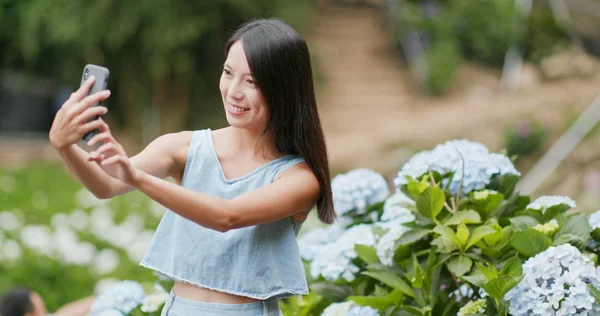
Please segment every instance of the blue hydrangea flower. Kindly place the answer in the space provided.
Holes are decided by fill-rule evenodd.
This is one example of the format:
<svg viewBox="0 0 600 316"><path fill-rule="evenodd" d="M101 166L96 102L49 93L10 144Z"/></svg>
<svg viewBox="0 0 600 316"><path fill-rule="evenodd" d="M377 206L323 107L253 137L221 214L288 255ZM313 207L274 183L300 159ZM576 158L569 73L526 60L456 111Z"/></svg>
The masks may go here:
<svg viewBox="0 0 600 316"><path fill-rule="evenodd" d="M318 227L310 230L300 236L298 240L299 251L302 258L306 260L313 260L318 253L324 246L337 240L341 236L344 231L343 226L337 222L326 227Z"/></svg>
<svg viewBox="0 0 600 316"><path fill-rule="evenodd" d="M516 169L508 157L494 153L489 153L488 149L482 144L463 139L450 141L437 145L433 150L421 152L415 155L402 167L393 183L398 187L407 183L405 176L409 176L416 178L431 170L443 174L456 172L448 188L456 195L463 173L463 158L464 160L464 177L461 192L465 194L475 190L479 190L485 188L490 182L493 175L504 175L511 174L520 176L520 174Z"/></svg>
<svg viewBox="0 0 600 316"><path fill-rule="evenodd" d="M393 266L393 258L396 248L395 246L397 241L401 238L403 234L411 229L403 225L403 224L415 221L415 216L409 208L415 208L415 202L411 199L401 192L399 192L387 199L384 205L384 210L380 221L374 224L376 226L385 229L386 231L384 235L380 237L375 246L376 252L381 263L388 266Z"/></svg>
<svg viewBox="0 0 600 316"><path fill-rule="evenodd" d="M91 309L91 315L96 316L127 315L139 305L141 304L144 298L144 289L139 283L132 281L125 280L117 283L97 297L94 302ZM116 314L116 312L120 312L122 314Z"/></svg>
<svg viewBox="0 0 600 316"><path fill-rule="evenodd" d="M527 205L526 209L533 209L542 211L543 214L547 208L555 206L562 204L566 204L572 208L576 208L576 202L570 198L566 196L545 196L547 195L539 197L534 201Z"/></svg>
<svg viewBox="0 0 600 316"><path fill-rule="evenodd" d="M328 306L323 312L320 316L378 316L380 315L378 311L370 307L366 306L361 306L351 301L346 301L348 302L334 303Z"/></svg>
<svg viewBox="0 0 600 316"><path fill-rule="evenodd" d="M556 315L560 316L591 315L600 315L600 306L588 289L587 284L592 284L595 288L600 288L600 269L595 268L593 263L587 258L575 247L569 244L565 244L549 248L545 251L527 260L523 265L524 279L504 296L509 303L509 311L513 316L530 315Z"/></svg>
<svg viewBox="0 0 600 316"><path fill-rule="evenodd" d="M355 306L350 309L346 314L346 316L380 316L379 311L368 306Z"/></svg>
<svg viewBox="0 0 600 316"><path fill-rule="evenodd" d="M315 279L322 275L328 281L333 282L342 279L350 282L354 280L359 269L352 261L358 256L354 248L356 244L360 244L373 246L375 242L375 238L372 230L374 225L370 224L361 224L352 227L345 231L336 241L325 245L319 249L310 265L310 274Z"/></svg>
<svg viewBox="0 0 600 316"><path fill-rule="evenodd" d="M589 223L592 229L592 230L600 227L600 210L592 214L589 218Z"/></svg>
<svg viewBox="0 0 600 316"><path fill-rule="evenodd" d="M383 201L390 193L388 185L386 181L382 175L369 169L359 168L344 174L337 175L332 181L331 185L334 208L337 214L342 216L355 208L359 214L364 212L365 208L370 205Z"/></svg>

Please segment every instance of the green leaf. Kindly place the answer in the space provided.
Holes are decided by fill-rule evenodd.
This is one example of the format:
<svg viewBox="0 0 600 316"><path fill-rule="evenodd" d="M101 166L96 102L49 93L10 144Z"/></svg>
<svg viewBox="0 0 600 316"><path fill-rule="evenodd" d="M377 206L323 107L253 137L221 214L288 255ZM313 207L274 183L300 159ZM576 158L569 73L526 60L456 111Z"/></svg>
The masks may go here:
<svg viewBox="0 0 600 316"><path fill-rule="evenodd" d="M497 224L488 224L488 226L495 230L495 233L490 234L484 237L483 239L488 246L493 246L495 245L501 240L503 231L501 226Z"/></svg>
<svg viewBox="0 0 600 316"><path fill-rule="evenodd" d="M489 282L484 286L484 290L492 297L498 300L503 300L505 294L511 289L517 285L521 281L522 277L515 278L508 276L501 276Z"/></svg>
<svg viewBox="0 0 600 316"><path fill-rule="evenodd" d="M591 234L596 241L600 241L600 228L595 228L591 233Z"/></svg>
<svg viewBox="0 0 600 316"><path fill-rule="evenodd" d="M411 195L416 198L420 196L429 186L428 184L420 182L414 182L412 181L407 184L407 188Z"/></svg>
<svg viewBox="0 0 600 316"><path fill-rule="evenodd" d="M470 233L468 228L463 224L462 224L457 227L457 231L456 234L457 238L460 243L460 245L461 249L464 249L464 247L467 242Z"/></svg>
<svg viewBox="0 0 600 316"><path fill-rule="evenodd" d="M416 205L417 209L420 213L426 217L430 218L435 219L444 206L445 198L444 192L440 188L436 187L429 187L423 191L423 193L417 198Z"/></svg>
<svg viewBox="0 0 600 316"><path fill-rule="evenodd" d="M463 275L461 278L474 285L478 287L479 287L483 288L484 286L488 281L488 280L483 273L479 270L475 270L469 276Z"/></svg>
<svg viewBox="0 0 600 316"><path fill-rule="evenodd" d="M360 259L369 264L375 263L380 261L379 260L376 251L373 247L359 244L356 244L354 248Z"/></svg>
<svg viewBox="0 0 600 316"><path fill-rule="evenodd" d="M431 243L432 246L436 246L439 252L442 253L450 253L459 248L456 244L456 243L451 240L450 239L443 236L438 236L440 237L435 238Z"/></svg>
<svg viewBox="0 0 600 316"><path fill-rule="evenodd" d="M485 265L481 263L477 262L475 262L475 264L480 272L484 275L488 282L498 277L498 272L495 267L491 266L488 264Z"/></svg>
<svg viewBox="0 0 600 316"><path fill-rule="evenodd" d="M455 233L450 227L443 225L439 225L434 228L434 232L446 238L450 241L457 247L461 248L461 244Z"/></svg>
<svg viewBox="0 0 600 316"><path fill-rule="evenodd" d="M527 257L531 257L545 250L553 245L549 237L543 233L536 230L530 227L529 229L515 233L511 242L512 247L516 250L521 254Z"/></svg>
<svg viewBox="0 0 600 316"><path fill-rule="evenodd" d="M414 298L416 295L413 289L403 280L399 276L393 272L388 270L376 270L372 271L366 271L361 274L363 274L371 277L393 288L398 290L402 293L406 295Z"/></svg>
<svg viewBox="0 0 600 316"><path fill-rule="evenodd" d="M488 194L484 199L475 199L476 195L481 193L475 192L472 193L473 201L477 207L476 208L484 212L485 213L490 213L490 211L494 210L504 199L504 195L500 193L495 193L497 194L492 193Z"/></svg>
<svg viewBox="0 0 600 316"><path fill-rule="evenodd" d="M368 306L380 310L385 310L393 306L401 304L404 300L403 294L398 290L394 290L389 294L385 296L351 296L347 299L353 301L362 306Z"/></svg>
<svg viewBox="0 0 600 316"><path fill-rule="evenodd" d="M517 254L508 260L506 262L500 272L500 276L509 276L515 278L516 278L520 277L523 273L521 261Z"/></svg>
<svg viewBox="0 0 600 316"><path fill-rule="evenodd" d="M464 211L459 211L452 215L445 223L447 225L472 224L476 224L481 222L481 219L479 213L473 210L466 210Z"/></svg>
<svg viewBox="0 0 600 316"><path fill-rule="evenodd" d="M448 269L457 276L459 277L464 275L465 273L469 272L473 264L473 262L469 257L461 255L458 255L449 260L447 264Z"/></svg>
<svg viewBox="0 0 600 316"><path fill-rule="evenodd" d="M510 174L503 176L500 180L500 185L498 191L499 192L508 197L512 195L516 187L516 185L519 179L519 176Z"/></svg>
<svg viewBox="0 0 600 316"><path fill-rule="evenodd" d="M417 241L421 239L434 231L426 229L413 229L403 234L397 242L396 240L396 246L412 244Z"/></svg>
<svg viewBox="0 0 600 316"><path fill-rule="evenodd" d="M590 237L591 228L589 223L585 215L581 213L577 214L569 215L566 219L564 223L556 234L554 239L558 239L562 236L570 234L581 238L575 240L581 240L581 242L575 245L581 249L586 246L585 245Z"/></svg>
<svg viewBox="0 0 600 316"><path fill-rule="evenodd" d="M408 270L406 274L406 276L409 280L414 288L420 288L423 286L424 272L416 256L416 255L413 254L413 258L409 264Z"/></svg>
<svg viewBox="0 0 600 316"><path fill-rule="evenodd" d="M588 283L587 285L592 295L596 300L596 302L600 302L600 290L596 288L591 284Z"/></svg>
<svg viewBox="0 0 600 316"><path fill-rule="evenodd" d="M335 302L344 300L353 293L353 287L346 285L340 285L332 284L325 282L317 282L310 285L310 289L316 292L330 301Z"/></svg>
<svg viewBox="0 0 600 316"><path fill-rule="evenodd" d="M586 243L586 240L584 240L579 236L571 234L565 234L558 236L553 242L553 244L557 246L559 245L568 243L572 245L581 249L585 247Z"/></svg>
<svg viewBox="0 0 600 316"><path fill-rule="evenodd" d="M393 259L395 262L399 262L405 259L410 257L411 251L411 245L401 245L396 248L396 249L394 253Z"/></svg>
<svg viewBox="0 0 600 316"><path fill-rule="evenodd" d="M515 231L520 231L525 230L525 229L534 227L540 223L538 220L530 216L528 216L522 215L524 216L516 216L512 218L509 219Z"/></svg>
<svg viewBox="0 0 600 316"><path fill-rule="evenodd" d="M548 221L554 218L558 215L567 211L571 209L572 207L566 204L559 204L546 209L543 213L543 214L545 221Z"/></svg>
<svg viewBox="0 0 600 316"><path fill-rule="evenodd" d="M478 226L472 233L469 239L465 248L463 249L467 250L468 249L483 238L491 234L493 234L497 231L492 228L488 226Z"/></svg>
<svg viewBox="0 0 600 316"><path fill-rule="evenodd" d="M527 210L523 210L515 213L516 216L529 216L534 218L540 223L545 221L544 216L543 216L541 211L540 210L528 209Z"/></svg>

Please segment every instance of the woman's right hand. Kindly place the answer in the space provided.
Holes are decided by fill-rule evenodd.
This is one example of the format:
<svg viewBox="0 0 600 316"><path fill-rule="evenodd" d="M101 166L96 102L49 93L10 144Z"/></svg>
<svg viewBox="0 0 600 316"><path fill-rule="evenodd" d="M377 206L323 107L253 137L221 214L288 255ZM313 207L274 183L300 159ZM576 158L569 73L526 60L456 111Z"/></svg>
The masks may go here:
<svg viewBox="0 0 600 316"><path fill-rule="evenodd" d="M65 148L79 141L88 132L103 126L104 122L99 119L87 122L91 118L107 113L107 108L103 106L97 106L91 107L92 104L106 99L111 95L109 90L101 91L89 96L86 96L95 79L92 75L76 92L71 94L70 98L64 103L56 114L49 135L49 139L53 147L58 150Z"/></svg>

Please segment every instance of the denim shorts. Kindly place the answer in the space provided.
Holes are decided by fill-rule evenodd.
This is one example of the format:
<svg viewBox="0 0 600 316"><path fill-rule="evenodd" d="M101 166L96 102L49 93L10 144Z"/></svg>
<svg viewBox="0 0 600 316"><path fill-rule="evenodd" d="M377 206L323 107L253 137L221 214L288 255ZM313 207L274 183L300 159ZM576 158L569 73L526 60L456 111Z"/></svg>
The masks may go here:
<svg viewBox="0 0 600 316"><path fill-rule="evenodd" d="M162 311L161 316L194 316L198 315L205 316L280 316L283 314L279 308L277 299L271 299L251 303L239 304L210 303L183 298L178 295L177 297L172 289Z"/></svg>

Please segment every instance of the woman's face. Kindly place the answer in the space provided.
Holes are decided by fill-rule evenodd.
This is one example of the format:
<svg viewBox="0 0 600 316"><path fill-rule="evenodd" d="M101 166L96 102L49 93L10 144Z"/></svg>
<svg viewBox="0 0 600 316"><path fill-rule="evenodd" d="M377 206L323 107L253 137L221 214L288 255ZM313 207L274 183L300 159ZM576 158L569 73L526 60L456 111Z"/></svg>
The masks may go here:
<svg viewBox="0 0 600 316"><path fill-rule="evenodd" d="M254 79L251 73L243 47L242 41L237 41L231 47L224 65L223 71L220 80L220 89L228 123L233 127L254 130L261 132L264 130L268 121L268 110L261 93L255 84Z"/></svg>

